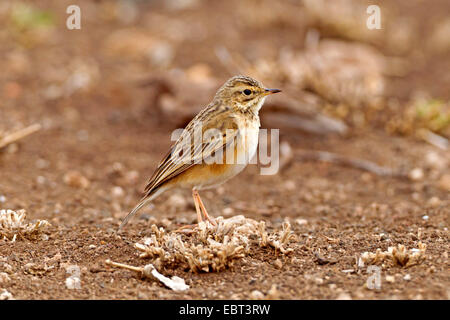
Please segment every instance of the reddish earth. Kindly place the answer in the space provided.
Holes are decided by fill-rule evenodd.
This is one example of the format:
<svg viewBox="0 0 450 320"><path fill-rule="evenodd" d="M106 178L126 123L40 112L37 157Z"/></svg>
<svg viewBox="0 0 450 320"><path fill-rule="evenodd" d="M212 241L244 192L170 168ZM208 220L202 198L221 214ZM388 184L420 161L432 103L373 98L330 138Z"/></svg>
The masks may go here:
<svg viewBox="0 0 450 320"><path fill-rule="evenodd" d="M232 3L215 1L208 7L187 10L183 17L158 5L139 4L141 15L129 25L113 16L107 1L80 1L86 19L80 32L65 30L65 1L43 1L38 7L54 11L57 18L56 28L33 44L26 34L16 33L3 18L0 53L9 58L0 60L0 96L0 128L5 131L39 122L43 129L0 152L0 196L5 196L0 209L26 209L29 219L47 219L51 224L47 240L0 241L0 272L8 273L10 280L0 284L17 299L248 299L256 289L268 298L291 299L450 299L449 244L449 191L442 186L442 176L450 174L449 165L440 166L429 159L433 153L440 161L448 159L448 153L410 136L402 137L386 133L377 126L351 130L347 136L321 136L281 130L280 139L288 142L294 150L324 150L355 158L367 159L383 166L410 171L417 167L423 169L423 177L415 180L382 177L353 168L320 162L296 162L272 176L261 176L257 166L251 166L217 190L206 191L201 194L212 215L228 217L239 214L257 220L265 220L270 229L278 229L285 220L290 221L297 239L290 244L295 251L285 257L269 248L260 248L236 263L233 268L222 272L197 274L182 270L166 270L165 274L183 277L191 287L187 292L177 293L154 281L143 279L133 272L111 268L105 264L106 258L140 267L149 262L140 258L133 244L150 234L150 225L154 223L172 230L183 224L195 222L195 209L189 191L177 191L163 195L129 224L120 236L114 234L121 220L138 200L148 177L170 145L170 134L173 129L147 101L148 93L130 80L153 72L159 68L149 65L147 59L130 55L111 55L104 51L104 38L117 29L137 27L161 29L157 23L175 28L173 37L177 43L173 66L184 68L199 62L208 63L219 82L228 76L210 51L215 38L221 34L220 21L235 18ZM425 261L409 268L386 265L381 269L381 289L372 291L365 287L368 276L366 270L357 268L356 261L360 254L403 244L408 248L417 248L420 241L427 246ZM231 50L247 51L251 37L260 48L277 46L295 39L297 26L287 22L275 23L275 27L266 31L237 25L222 37ZM440 78L439 63L446 64L443 58L427 72L427 65L408 77L393 80L389 91L403 100L417 90L427 90L440 99L448 99L448 78ZM48 86L64 78L78 63L87 68L95 82L88 87L53 99L48 98ZM178 22L201 20L212 27L205 35L198 31L202 24L189 25L199 36L177 40ZM66 289L67 265L80 266L81 290ZM78 171L90 184L82 188L65 183L64 176L71 171ZM211 21L210 9L221 9L218 25ZM173 194L179 194L185 201L174 201ZM422 9L412 6L409 10L417 13ZM205 104L211 97L203 97Z"/></svg>

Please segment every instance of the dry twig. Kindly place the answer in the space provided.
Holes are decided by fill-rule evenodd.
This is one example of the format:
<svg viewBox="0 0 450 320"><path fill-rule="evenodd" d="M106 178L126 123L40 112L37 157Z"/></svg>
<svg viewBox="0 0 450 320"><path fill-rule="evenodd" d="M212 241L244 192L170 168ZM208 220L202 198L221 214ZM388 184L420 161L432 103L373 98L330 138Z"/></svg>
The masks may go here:
<svg viewBox="0 0 450 320"><path fill-rule="evenodd" d="M302 151L296 153L295 158L299 161L322 161L355 168L373 173L379 176L384 176L402 178L408 178L407 174L390 168L380 166L370 161L356 158L352 158L337 154L323 151Z"/></svg>
<svg viewBox="0 0 450 320"><path fill-rule="evenodd" d="M7 135L0 139L0 149L25 137L31 134L40 130L41 129L41 125L36 123L25 128L19 130Z"/></svg>
<svg viewBox="0 0 450 320"><path fill-rule="evenodd" d="M157 279L169 288L175 291L183 291L189 289L189 286L185 284L184 279L174 276L171 278L166 277L157 271L152 264L148 264L143 267L136 267L120 263L114 262L108 259L104 262L108 265L125 269L133 271L138 272L144 276L151 279Z"/></svg>

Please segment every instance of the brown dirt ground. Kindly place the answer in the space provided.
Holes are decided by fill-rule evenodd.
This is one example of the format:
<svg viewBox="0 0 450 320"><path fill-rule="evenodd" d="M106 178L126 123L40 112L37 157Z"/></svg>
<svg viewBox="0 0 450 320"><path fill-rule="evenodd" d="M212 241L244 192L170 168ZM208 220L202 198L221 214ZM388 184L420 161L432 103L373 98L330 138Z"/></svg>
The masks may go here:
<svg viewBox="0 0 450 320"><path fill-rule="evenodd" d="M21 52L27 61L27 68L14 72L4 59L0 60L0 69L10 70L1 76L2 96L0 126L11 129L17 124L44 123L44 129L20 142L17 149L7 149L0 154L0 194L7 198L0 208L27 209L28 219L47 219L51 224L48 240L0 242L0 272L8 271L11 280L0 287L7 290L17 299L248 299L254 289L267 295L275 284L276 292L268 297L286 299L330 299L349 297L356 299L450 299L450 290L448 221L449 215L449 193L438 186L423 156L431 151L437 152L443 157L449 155L413 138L393 136L377 129L358 130L345 137L334 136L320 137L299 133L281 133L281 140L288 141L294 149L326 150L353 157L364 158L392 168L424 168L426 179L416 181L380 177L354 169L325 163L297 162L274 176L260 176L256 166L252 166L217 190L203 192L203 198L213 216L242 214L257 220L265 220L270 228L279 228L286 218L290 221L297 239L291 246L295 251L287 257L266 248L256 250L225 272L196 274L180 270L167 270L166 274L175 274L185 279L191 288L188 292L176 293L151 280L143 280L134 273L105 266L105 259L141 266L147 262L139 258L133 244L149 234L149 224L166 225L169 230L194 221L195 211L189 191L178 191L186 201L186 206L173 207L169 193L156 200L154 208L147 208L128 225L120 237L113 234L124 215L138 200L146 180L170 144L169 134L173 129L162 122L145 102L147 92L127 81L127 77L153 72L143 60L131 62L104 54L97 44L114 29L123 27L114 20L96 20L94 15L107 12L107 1L79 1L93 10L87 10L85 28L91 35L64 30L64 1L43 1L40 6L59 12L58 30L52 34L50 44L37 44ZM412 268L383 267L381 290L371 290L364 288L368 275L365 271L346 273L342 270L355 269L355 257L364 252L401 244L416 249L419 241L427 245L426 260ZM73 56L82 59L94 59L100 70L102 81L91 89L54 100L45 100L42 95L49 71L69 64ZM176 56L176 65L184 67L200 61L210 63L222 80L227 74L216 64L207 44L221 30L216 26L206 39L186 40L186 50ZM256 41L284 42L296 37L295 33L279 38L274 30L263 36L260 31L246 30L242 34L230 33L222 40L233 49L246 50L245 40L255 35ZM412 76L417 82L395 80L403 95L406 85L429 88L437 95L448 99L448 88L434 84L436 73L425 77ZM187 12L183 20L210 19L208 11L215 7L223 10L220 21L232 16L233 5L214 2L211 7ZM148 26L150 17L158 17L161 21L175 19L177 14L160 8L143 6L148 11L134 24ZM66 263L81 267L81 290L70 290L65 287ZM90 186L85 189L71 187L62 181L68 170L77 170L90 180ZM1 34L11 42L2 42L1 53L18 52L11 34ZM24 265L34 263L37 269L46 264L54 268L29 273ZM111 190L114 186L121 186L126 193L121 197L114 197ZM318 251L330 263L320 264L314 254ZM276 30L292 30L295 26L280 24ZM427 202L433 196L441 199L438 205ZM62 256L58 261L47 261L58 253ZM308 222L301 225L294 222L300 217ZM11 83L19 85L18 93L11 89ZM275 262L278 258L282 263L281 270ZM408 274L412 277L409 281L402 279ZM5 262L13 268L6 271ZM113 170L119 162L121 170ZM245 205L249 210L237 209Z"/></svg>

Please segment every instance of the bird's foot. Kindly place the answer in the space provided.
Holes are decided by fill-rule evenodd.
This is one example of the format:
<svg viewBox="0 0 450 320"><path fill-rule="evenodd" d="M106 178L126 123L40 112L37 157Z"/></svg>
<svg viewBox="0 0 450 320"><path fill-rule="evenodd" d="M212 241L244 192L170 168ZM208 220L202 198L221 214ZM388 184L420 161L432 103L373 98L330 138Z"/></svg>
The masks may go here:
<svg viewBox="0 0 450 320"><path fill-rule="evenodd" d="M207 221L209 221L213 226L217 226L217 223L214 218L213 218L208 215L205 216L207 217L205 217Z"/></svg>
<svg viewBox="0 0 450 320"><path fill-rule="evenodd" d="M174 231L176 233L180 233L191 234L195 232L195 230L198 226L198 224L194 224L192 225L186 225L179 228Z"/></svg>

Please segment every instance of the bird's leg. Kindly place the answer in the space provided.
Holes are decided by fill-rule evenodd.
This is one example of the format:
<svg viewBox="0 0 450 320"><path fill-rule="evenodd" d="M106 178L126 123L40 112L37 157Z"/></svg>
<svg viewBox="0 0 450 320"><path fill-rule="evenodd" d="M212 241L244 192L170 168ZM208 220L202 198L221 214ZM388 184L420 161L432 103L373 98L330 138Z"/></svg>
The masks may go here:
<svg viewBox="0 0 450 320"><path fill-rule="evenodd" d="M198 224L199 223L203 221L201 207L202 203L197 190L195 189L192 190L192 195L194 200L195 208L196 208ZM188 230L184 230L193 228L199 224L196 225L189 225L183 226L176 230L174 231L177 232L189 232ZM201 206L200 204L201 202Z"/></svg>
<svg viewBox="0 0 450 320"><path fill-rule="evenodd" d="M202 211L203 203L202 203L199 195L197 190L193 188L192 192L196 209L197 214L197 218L198 222L199 223L203 221L202 216Z"/></svg>
<svg viewBox="0 0 450 320"><path fill-rule="evenodd" d="M202 201L198 192L197 193L198 201L201 209L205 217L212 225L217 226L217 224L214 218L212 218L209 216L207 211Z"/></svg>

